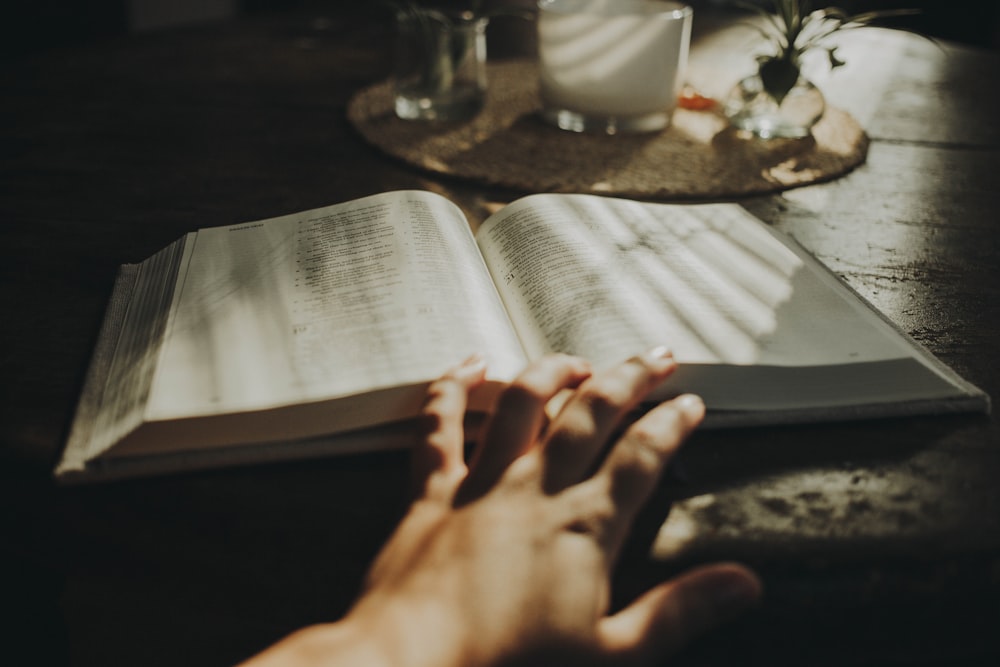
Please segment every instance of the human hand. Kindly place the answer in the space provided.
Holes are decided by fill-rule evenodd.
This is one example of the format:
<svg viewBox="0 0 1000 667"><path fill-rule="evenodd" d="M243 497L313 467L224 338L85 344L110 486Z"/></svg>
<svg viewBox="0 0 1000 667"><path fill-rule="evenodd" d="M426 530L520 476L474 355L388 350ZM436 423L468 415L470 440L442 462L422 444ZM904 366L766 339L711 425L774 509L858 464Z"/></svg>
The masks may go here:
<svg viewBox="0 0 1000 667"><path fill-rule="evenodd" d="M655 487L665 465L704 416L704 404L695 396L682 396L655 407L614 439L620 423L676 366L670 354L659 349L594 376L583 360L553 355L530 366L503 394L468 467L464 460L462 423L468 392L484 380L485 368L479 359L470 360L431 385L423 413L424 433L414 451L415 502L373 565L359 601L341 622L300 633L297 648L333 664L480 666L540 664L611 665L647 665L673 653L700 634L739 613L758 599L761 586L755 575L736 563L704 566L657 586L621 611L608 616L610 572L637 511ZM549 424L544 406L560 392L573 392Z"/></svg>

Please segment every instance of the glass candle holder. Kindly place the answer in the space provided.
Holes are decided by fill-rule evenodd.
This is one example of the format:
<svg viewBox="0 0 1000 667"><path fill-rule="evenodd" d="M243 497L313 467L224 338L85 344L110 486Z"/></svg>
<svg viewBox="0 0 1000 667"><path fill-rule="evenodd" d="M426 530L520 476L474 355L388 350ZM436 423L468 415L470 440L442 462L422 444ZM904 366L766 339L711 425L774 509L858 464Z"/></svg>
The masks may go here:
<svg viewBox="0 0 1000 667"><path fill-rule="evenodd" d="M565 130L613 133L657 131L669 126L682 85L688 57L693 10L683 3L652 0L540 0L537 26L542 117Z"/></svg>
<svg viewBox="0 0 1000 667"><path fill-rule="evenodd" d="M397 36L394 79L396 115L411 120L464 120L474 115L482 108L486 90L486 30L488 19L468 12L448 13L434 9L411 7L396 14Z"/></svg>

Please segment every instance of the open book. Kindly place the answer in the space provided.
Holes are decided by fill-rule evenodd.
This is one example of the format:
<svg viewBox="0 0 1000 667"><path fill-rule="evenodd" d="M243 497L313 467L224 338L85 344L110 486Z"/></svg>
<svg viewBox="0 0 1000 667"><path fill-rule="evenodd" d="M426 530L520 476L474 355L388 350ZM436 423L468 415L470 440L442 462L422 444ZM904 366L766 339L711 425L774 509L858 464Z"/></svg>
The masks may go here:
<svg viewBox="0 0 1000 667"><path fill-rule="evenodd" d="M471 397L470 414L487 412L497 392L531 360L552 350L585 356L599 369L664 343L672 349L681 367L656 393L657 400L685 391L701 394L709 408L705 427L783 423L990 409L989 400L889 323L799 246L734 204L666 205L582 195L534 195L515 201L485 221L474 236L460 209L440 195L402 190L274 219L192 232L141 264L122 266L58 474L62 478L121 475L402 445L429 382L474 352L486 355L490 380Z"/></svg>

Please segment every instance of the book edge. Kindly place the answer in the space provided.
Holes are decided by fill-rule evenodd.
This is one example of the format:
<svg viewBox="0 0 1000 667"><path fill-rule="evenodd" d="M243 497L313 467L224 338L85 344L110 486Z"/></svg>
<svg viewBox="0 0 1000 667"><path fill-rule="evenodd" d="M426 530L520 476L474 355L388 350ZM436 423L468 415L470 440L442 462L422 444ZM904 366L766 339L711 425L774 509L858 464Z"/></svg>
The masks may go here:
<svg viewBox="0 0 1000 667"><path fill-rule="evenodd" d="M137 283L141 264L124 264L119 267L94 348L66 442L55 471L57 478L71 471L82 470L86 464L86 454L100 408L105 386L130 302Z"/></svg>
<svg viewBox="0 0 1000 667"><path fill-rule="evenodd" d="M969 414L977 413L987 415L991 413L991 401L989 396L983 392L948 398L924 399L883 403L870 403L830 408L812 408L754 411L708 411L701 427L707 430L717 430L746 427L779 426L816 423L834 423L841 424L882 419Z"/></svg>
<svg viewBox="0 0 1000 667"><path fill-rule="evenodd" d="M404 452L412 445L415 433L413 420L403 420L384 424L377 427L288 442L274 442L160 453L144 456L92 460L79 467L65 470L57 479L57 484L69 486L169 475L184 472L198 472L271 463L287 463L354 454L375 454L393 451ZM467 442L475 440L486 421L486 413L472 412L466 414L464 423Z"/></svg>
<svg viewBox="0 0 1000 667"><path fill-rule="evenodd" d="M990 413L991 400L988 394L980 388L964 378L960 374L939 358L928 348L910 335L846 281L820 260L792 235L777 229L756 217L768 231L782 239L786 239L796 253L806 258L817 270L825 273L836 281L846 292L883 323L894 331L914 352L918 358L960 391L970 397L981 397L986 405L983 411Z"/></svg>

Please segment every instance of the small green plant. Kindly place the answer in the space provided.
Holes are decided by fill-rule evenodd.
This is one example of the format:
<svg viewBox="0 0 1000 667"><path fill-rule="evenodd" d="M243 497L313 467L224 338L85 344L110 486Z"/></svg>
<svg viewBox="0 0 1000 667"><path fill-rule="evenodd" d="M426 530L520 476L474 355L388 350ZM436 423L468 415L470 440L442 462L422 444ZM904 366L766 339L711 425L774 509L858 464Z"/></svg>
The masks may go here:
<svg viewBox="0 0 1000 667"><path fill-rule="evenodd" d="M917 14L917 9L875 10L853 14L834 6L816 6L809 0L770 0L771 10L756 4L739 0L734 0L733 5L759 14L764 17L763 25L751 24L754 29L758 30L773 47L774 53L758 56L759 73L764 89L780 105L800 76L801 58L806 52L822 49L826 52L830 68L834 69L845 64L836 53L837 47L824 44L827 39L838 31L865 27L880 19Z"/></svg>

